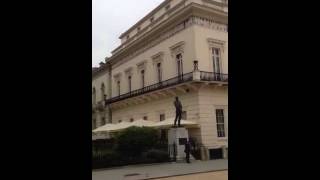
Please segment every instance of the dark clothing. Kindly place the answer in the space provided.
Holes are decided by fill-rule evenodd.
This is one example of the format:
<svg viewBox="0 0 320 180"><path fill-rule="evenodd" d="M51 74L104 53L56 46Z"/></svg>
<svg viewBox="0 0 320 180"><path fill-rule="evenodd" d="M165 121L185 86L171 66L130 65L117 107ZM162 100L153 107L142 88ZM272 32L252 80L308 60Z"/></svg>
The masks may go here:
<svg viewBox="0 0 320 180"><path fill-rule="evenodd" d="M182 112L182 105L180 101L178 100L177 99L174 103L176 110L176 112Z"/></svg>
<svg viewBox="0 0 320 180"><path fill-rule="evenodd" d="M182 106L180 101L178 100L177 99L174 103L176 110L176 115L174 123L174 127L176 124L178 120L178 126L180 126L181 117L182 113Z"/></svg>
<svg viewBox="0 0 320 180"><path fill-rule="evenodd" d="M190 163L190 144L188 141L185 145L185 151L184 151L186 154L186 162L189 163Z"/></svg>
<svg viewBox="0 0 320 180"><path fill-rule="evenodd" d="M182 113L180 112L176 112L176 117L175 118L174 125L175 127L178 120L178 126L180 126L180 124Z"/></svg>

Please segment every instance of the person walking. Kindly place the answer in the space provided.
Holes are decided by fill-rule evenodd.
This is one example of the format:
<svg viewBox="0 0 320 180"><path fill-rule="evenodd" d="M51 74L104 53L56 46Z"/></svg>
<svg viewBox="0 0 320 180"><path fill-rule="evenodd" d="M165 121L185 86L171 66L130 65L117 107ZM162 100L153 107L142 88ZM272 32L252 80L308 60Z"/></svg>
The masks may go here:
<svg viewBox="0 0 320 180"><path fill-rule="evenodd" d="M186 162L189 163L190 163L190 142L187 140L185 144L185 148L184 152L186 153Z"/></svg>

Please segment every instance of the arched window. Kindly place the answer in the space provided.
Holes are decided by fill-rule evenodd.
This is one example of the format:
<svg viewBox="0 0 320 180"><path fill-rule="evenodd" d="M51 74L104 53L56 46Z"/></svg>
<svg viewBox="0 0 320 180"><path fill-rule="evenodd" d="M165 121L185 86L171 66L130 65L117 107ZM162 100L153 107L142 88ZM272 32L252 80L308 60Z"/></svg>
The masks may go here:
<svg viewBox="0 0 320 180"><path fill-rule="evenodd" d="M96 91L94 87L93 86L92 93L92 103L95 104L96 104Z"/></svg>
<svg viewBox="0 0 320 180"><path fill-rule="evenodd" d="M103 82L101 85L101 100L104 100L105 92L105 86Z"/></svg>

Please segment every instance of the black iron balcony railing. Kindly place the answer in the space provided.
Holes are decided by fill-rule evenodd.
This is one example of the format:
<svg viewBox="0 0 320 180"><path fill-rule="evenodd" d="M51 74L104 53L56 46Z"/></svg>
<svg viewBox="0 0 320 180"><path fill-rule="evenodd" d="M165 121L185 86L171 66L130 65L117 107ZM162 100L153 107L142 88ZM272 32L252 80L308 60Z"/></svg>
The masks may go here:
<svg viewBox="0 0 320 180"><path fill-rule="evenodd" d="M217 81L228 82L228 74L217 73L211 72L200 71L200 79L203 81Z"/></svg>
<svg viewBox="0 0 320 180"><path fill-rule="evenodd" d="M127 98L136 96L153 91L161 89L178 84L185 82L192 81L193 77L193 73L191 72L166 80L161 82L135 90L119 96L111 98L106 100L106 104L114 103L114 102L122 100Z"/></svg>
<svg viewBox="0 0 320 180"><path fill-rule="evenodd" d="M126 99L132 97L138 96L143 94L157 90L158 90L172 86L186 82L193 81L193 73L195 72L190 72L164 81L148 86L120 95L106 100L104 104L109 104ZM200 79L197 80L206 81L216 81L227 82L228 80L228 75L226 74L217 73L200 71Z"/></svg>

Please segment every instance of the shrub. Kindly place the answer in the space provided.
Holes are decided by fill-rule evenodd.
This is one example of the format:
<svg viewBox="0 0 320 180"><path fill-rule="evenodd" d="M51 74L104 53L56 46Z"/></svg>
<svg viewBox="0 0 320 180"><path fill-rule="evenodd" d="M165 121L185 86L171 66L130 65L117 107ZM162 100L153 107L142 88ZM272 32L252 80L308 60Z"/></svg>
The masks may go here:
<svg viewBox="0 0 320 180"><path fill-rule="evenodd" d="M154 149L152 149L150 150L145 153L144 154L145 158L147 159L151 159L156 161L157 162L161 162L169 160L169 156L167 151L160 150Z"/></svg>
<svg viewBox="0 0 320 180"><path fill-rule="evenodd" d="M124 156L131 157L136 157L140 156L143 152L148 150L155 146L157 142L158 137L157 136L157 132L155 129L147 127L131 127L126 129L120 133L116 136L116 144L117 144L115 149L119 152Z"/></svg>

